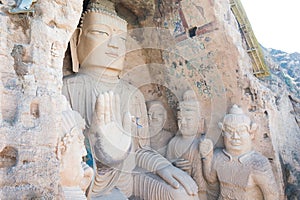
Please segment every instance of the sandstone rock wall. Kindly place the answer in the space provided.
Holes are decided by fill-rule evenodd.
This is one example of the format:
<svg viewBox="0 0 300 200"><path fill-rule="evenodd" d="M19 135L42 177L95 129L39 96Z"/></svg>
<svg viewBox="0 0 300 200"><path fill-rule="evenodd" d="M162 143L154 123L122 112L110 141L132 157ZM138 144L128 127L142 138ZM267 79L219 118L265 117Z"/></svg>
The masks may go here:
<svg viewBox="0 0 300 200"><path fill-rule="evenodd" d="M294 163L290 165L298 165L293 156L299 155L296 145L299 141L299 128L290 112L293 109L286 93L282 93L282 103L276 104L276 92L270 90L265 83L256 78L252 72L252 63L246 51L246 46L240 32L235 18L230 9L229 1L186 1L177 2L163 1L156 5L156 13L139 23L140 27L155 26L160 30L152 30L150 35L149 29L139 30L134 29L131 36L137 40L136 54L130 52L127 57L128 65L125 77L142 90L147 100L160 99L171 110L169 114L173 115L166 126L169 130L174 131L176 122L176 103L181 100L182 94L187 88L192 88L196 93L202 104L201 109L206 122L206 137L210 138L215 142L216 148L223 145L217 125L232 104L239 104L259 126L254 142L255 149L267 157L272 165L280 189L281 199L285 198L284 192L286 185L282 164ZM133 74L142 74L133 70L146 72L145 78L141 80ZM139 68L144 70L135 70Z"/></svg>
<svg viewBox="0 0 300 200"><path fill-rule="evenodd" d="M33 5L34 13L10 15L7 11L15 6L13 1L0 1L0 8L0 57L1 81L0 110L1 116L0 139L0 150L1 162L0 171L1 175L0 182L0 199L25 199L38 198L51 199L59 197L59 163L56 157L56 147L58 139L58 134L61 130L61 113L65 100L61 94L62 80L62 64L65 50L70 37L77 25L82 9L82 1L75 0L71 1L38 1Z"/></svg>
<svg viewBox="0 0 300 200"><path fill-rule="evenodd" d="M296 172L299 161L299 128L290 113L292 107L287 94L283 92L279 101L274 93L252 74L251 61L246 51L246 46L239 30L235 18L230 10L229 1L197 0L176 1L168 0L135 2L117 1L118 13L126 18L131 28L126 59L126 68L122 77L141 89L147 100L160 99L168 108L169 119L166 128L173 132L177 132L176 121L176 107L184 91L189 88L193 89L202 103L201 109L206 122L206 137L211 138L217 147L223 146L217 124L232 105L237 103L260 127L254 142L255 149L270 159L279 187L282 199L284 199L285 178L291 171ZM7 160L0 167L0 196L25 198L30 197L59 197L58 172L58 163L55 153L58 131L60 131L61 113L65 101L61 94L63 60L69 39L78 23L82 7L82 0L56 1L37 1L33 6L35 13L12 15L7 12L14 2L8 1L0 1L0 39L1 81L0 116L2 120L0 131L0 155ZM281 164L293 166L284 171ZM295 183L298 181L290 177L289 182Z"/></svg>

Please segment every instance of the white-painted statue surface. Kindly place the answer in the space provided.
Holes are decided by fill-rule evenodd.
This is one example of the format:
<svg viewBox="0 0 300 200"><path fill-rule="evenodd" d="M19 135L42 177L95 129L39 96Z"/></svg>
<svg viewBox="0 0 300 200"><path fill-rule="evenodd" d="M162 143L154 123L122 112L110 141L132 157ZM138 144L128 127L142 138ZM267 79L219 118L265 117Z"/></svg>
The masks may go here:
<svg viewBox="0 0 300 200"><path fill-rule="evenodd" d="M107 1L91 1L83 16L80 28L75 32L70 44L72 49L72 58L79 58L73 63L80 63L80 68L73 67L79 73L64 78L63 93L67 98L73 109L79 112L86 122L85 137L90 140L86 145L88 152L92 157L93 165L95 172L95 178L89 192L90 199L126 199L132 195L141 199L197 199L197 185L186 173L175 167L166 159L150 148L147 114L144 97L139 90L128 83L119 79L119 75L123 68L127 27L127 23L116 15L112 4Z"/></svg>
<svg viewBox="0 0 300 200"><path fill-rule="evenodd" d="M168 145L167 153L167 157L174 165L183 170L187 172L196 182L198 186L199 190L198 192L200 199L206 199L206 192L207 190L206 183L203 178L202 171L202 165L199 150L198 148L203 127L202 121L200 115L200 108L195 93L191 90L187 90L183 96L183 101L179 102L178 121L178 126L179 130L176 136L172 138Z"/></svg>
<svg viewBox="0 0 300 200"><path fill-rule="evenodd" d="M213 145L212 141L205 139L200 145L200 151L203 163L203 171L205 179L208 183L214 183L219 182L220 186L220 191L218 195L218 199L222 199L265 200L271 200L278 199L278 191L274 176L268 159L252 149L252 140L254 137L254 132L257 128L256 124L251 122L250 118L244 114L242 110L238 106L234 105L229 112L224 118L223 122L219 124L223 134L225 148L221 150L215 150L213 153Z"/></svg>

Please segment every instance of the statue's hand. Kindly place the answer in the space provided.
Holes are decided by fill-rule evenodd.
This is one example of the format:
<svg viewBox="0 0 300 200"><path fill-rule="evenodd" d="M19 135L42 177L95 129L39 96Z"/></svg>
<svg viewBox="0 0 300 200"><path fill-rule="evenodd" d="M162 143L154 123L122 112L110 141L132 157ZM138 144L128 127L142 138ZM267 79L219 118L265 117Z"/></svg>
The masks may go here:
<svg viewBox="0 0 300 200"><path fill-rule="evenodd" d="M199 143L199 150L201 158L204 158L211 157L213 152L213 142L209 139L205 139Z"/></svg>
<svg viewBox="0 0 300 200"><path fill-rule="evenodd" d="M190 173L192 168L191 164L189 160L186 160L182 158L180 158L171 163L174 165L174 166L188 173L189 175Z"/></svg>
<svg viewBox="0 0 300 200"><path fill-rule="evenodd" d="M177 189L181 186L180 185L186 190L187 194L192 195L196 195L198 191L198 187L194 180L185 172L171 165L168 166L163 168L157 171L156 173L163 179L173 187Z"/></svg>
<svg viewBox="0 0 300 200"><path fill-rule="evenodd" d="M95 159L105 164L116 163L122 160L127 156L131 146L131 136L130 131L131 127L130 114L128 113L125 114L122 121L120 106L120 100L119 95L115 94L111 91L99 95L96 102L95 109L92 121L91 130L92 137L96 142L94 143Z"/></svg>
<svg viewBox="0 0 300 200"><path fill-rule="evenodd" d="M86 192L87 189L91 183L94 176L94 172L92 168L88 166L85 162L82 162L81 164L84 171L84 176L80 183L80 187L82 190L82 191Z"/></svg>

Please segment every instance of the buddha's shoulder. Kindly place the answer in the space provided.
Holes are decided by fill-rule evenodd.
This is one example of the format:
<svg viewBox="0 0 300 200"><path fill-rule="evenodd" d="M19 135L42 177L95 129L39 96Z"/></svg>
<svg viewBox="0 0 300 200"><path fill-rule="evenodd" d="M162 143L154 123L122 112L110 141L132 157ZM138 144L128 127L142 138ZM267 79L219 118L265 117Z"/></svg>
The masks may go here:
<svg viewBox="0 0 300 200"><path fill-rule="evenodd" d="M85 84L89 82L90 80L90 79L87 75L83 74L79 74L75 73L77 74L66 75L68 76L63 77L63 81L64 85L68 85L81 84Z"/></svg>
<svg viewBox="0 0 300 200"><path fill-rule="evenodd" d="M134 100L141 101L139 100L143 101L143 103L145 102L144 97L144 95L142 93L137 87L126 81L121 79L120 82L119 87L121 87L121 90L126 96L131 98L132 99L136 99Z"/></svg>

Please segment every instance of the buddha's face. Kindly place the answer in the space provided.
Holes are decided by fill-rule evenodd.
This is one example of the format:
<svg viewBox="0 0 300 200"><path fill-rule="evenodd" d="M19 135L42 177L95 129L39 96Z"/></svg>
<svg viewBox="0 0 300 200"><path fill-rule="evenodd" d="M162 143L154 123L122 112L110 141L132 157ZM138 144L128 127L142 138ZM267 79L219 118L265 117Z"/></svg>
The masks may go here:
<svg viewBox="0 0 300 200"><path fill-rule="evenodd" d="M248 127L244 124L238 123L225 123L224 126L223 131L224 143L226 151L234 155L240 155L246 153L251 150L253 135L254 134L250 134Z"/></svg>
<svg viewBox="0 0 300 200"><path fill-rule="evenodd" d="M104 67L113 70L121 71L123 68L125 53L126 32L115 26L104 22L101 18L102 13L91 12L86 15L84 19L82 28L82 32L79 38L77 49L79 61L80 65L86 67Z"/></svg>
<svg viewBox="0 0 300 200"><path fill-rule="evenodd" d="M161 105L152 105L148 112L149 120L150 130L152 126L160 129L163 129L165 121L167 116L166 111Z"/></svg>
<svg viewBox="0 0 300 200"><path fill-rule="evenodd" d="M183 137L184 136L196 136L196 135L198 131L198 117L197 112L193 111L189 111L181 110L178 114L178 127Z"/></svg>

